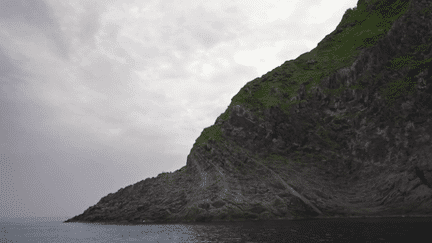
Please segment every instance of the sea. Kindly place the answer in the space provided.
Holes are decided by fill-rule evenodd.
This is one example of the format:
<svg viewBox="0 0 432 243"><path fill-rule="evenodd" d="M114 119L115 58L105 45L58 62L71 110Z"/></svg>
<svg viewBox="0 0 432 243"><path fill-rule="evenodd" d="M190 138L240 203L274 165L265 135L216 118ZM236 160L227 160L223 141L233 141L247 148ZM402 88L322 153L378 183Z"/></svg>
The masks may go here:
<svg viewBox="0 0 432 243"><path fill-rule="evenodd" d="M62 223L69 218L31 217L27 218L0 218L0 243L24 243L28 242L59 243L73 243L148 242L248 242L296 242L300 243L307 242L353 242L432 242L432 218L419 217L391 218L348 218L301 220L280 220L231 222L188 223L170 224L115 225L79 223Z"/></svg>

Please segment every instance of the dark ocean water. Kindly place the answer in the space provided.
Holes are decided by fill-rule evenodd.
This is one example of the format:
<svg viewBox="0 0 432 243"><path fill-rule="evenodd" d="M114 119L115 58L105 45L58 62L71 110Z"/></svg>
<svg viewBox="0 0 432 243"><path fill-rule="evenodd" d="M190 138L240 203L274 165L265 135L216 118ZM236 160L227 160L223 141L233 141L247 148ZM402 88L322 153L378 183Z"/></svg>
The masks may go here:
<svg viewBox="0 0 432 243"><path fill-rule="evenodd" d="M72 223L61 223L68 218L28 218L14 219L0 218L0 243L24 242L54 242L59 243L82 242L170 242L399 242L432 242L432 218L382 218L326 219L291 221L286 220L243 222L222 222L175 224L152 224L131 226Z"/></svg>

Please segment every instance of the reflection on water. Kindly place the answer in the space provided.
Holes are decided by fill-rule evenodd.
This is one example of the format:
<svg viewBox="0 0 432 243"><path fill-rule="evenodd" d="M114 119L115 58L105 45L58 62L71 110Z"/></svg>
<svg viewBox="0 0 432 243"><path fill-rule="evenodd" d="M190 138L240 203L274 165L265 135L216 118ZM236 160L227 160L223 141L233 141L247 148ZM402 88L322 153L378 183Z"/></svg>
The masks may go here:
<svg viewBox="0 0 432 243"><path fill-rule="evenodd" d="M0 242L302 242L406 242L410 241L419 242L431 242L423 240L429 238L429 231L432 227L432 218L376 218L358 219L323 219L290 221L286 220L237 222L187 223L179 224L150 224L130 226L122 225L109 225L74 223L62 223L63 220L43 219L0 219Z"/></svg>
<svg viewBox="0 0 432 243"><path fill-rule="evenodd" d="M241 222L233 222L193 224L193 229L197 235L198 242L400 242L411 241L415 239L419 242L429 238L427 229L432 227L432 218L378 218L358 219L328 219L306 220L290 221L286 220Z"/></svg>

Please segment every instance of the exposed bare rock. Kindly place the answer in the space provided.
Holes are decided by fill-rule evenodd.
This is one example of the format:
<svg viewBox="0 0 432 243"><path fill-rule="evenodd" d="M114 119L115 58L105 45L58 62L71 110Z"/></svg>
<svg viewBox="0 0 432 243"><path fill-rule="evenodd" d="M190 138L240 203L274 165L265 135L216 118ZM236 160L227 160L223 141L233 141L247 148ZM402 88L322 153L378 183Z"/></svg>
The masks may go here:
<svg viewBox="0 0 432 243"><path fill-rule="evenodd" d="M432 103L432 6L430 1L420 0L403 1L377 0L360 0L356 8L347 11L338 27L321 41L315 49L283 64L259 78L247 83L232 100L231 104L212 126L205 129L190 151L186 166L172 173L164 173L155 178L149 178L104 197L95 205L68 221L101 222L154 222L297 218L358 215L432 214L432 129L431 125Z"/></svg>

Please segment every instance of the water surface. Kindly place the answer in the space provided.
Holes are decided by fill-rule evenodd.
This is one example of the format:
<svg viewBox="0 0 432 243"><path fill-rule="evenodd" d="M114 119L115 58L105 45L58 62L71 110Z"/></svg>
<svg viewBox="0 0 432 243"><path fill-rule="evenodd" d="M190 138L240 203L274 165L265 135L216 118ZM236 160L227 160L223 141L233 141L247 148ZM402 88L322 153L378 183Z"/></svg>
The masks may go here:
<svg viewBox="0 0 432 243"><path fill-rule="evenodd" d="M366 218L344 219L324 219L291 221L285 220L240 222L185 223L181 224L150 224L129 226L125 225L110 225L75 223L61 223L68 218L24 218L16 219L0 218L0 243L24 242L56 242L60 243L79 242L184 242L411 242L430 242L430 229L432 229L432 218Z"/></svg>

